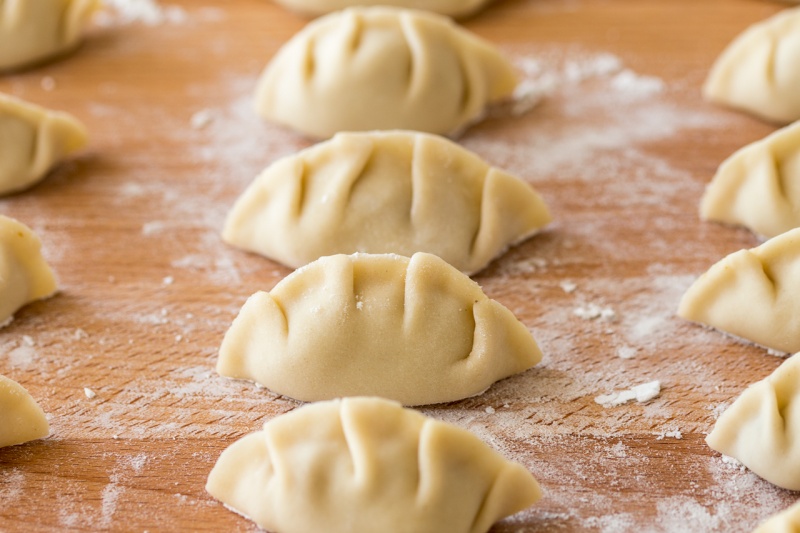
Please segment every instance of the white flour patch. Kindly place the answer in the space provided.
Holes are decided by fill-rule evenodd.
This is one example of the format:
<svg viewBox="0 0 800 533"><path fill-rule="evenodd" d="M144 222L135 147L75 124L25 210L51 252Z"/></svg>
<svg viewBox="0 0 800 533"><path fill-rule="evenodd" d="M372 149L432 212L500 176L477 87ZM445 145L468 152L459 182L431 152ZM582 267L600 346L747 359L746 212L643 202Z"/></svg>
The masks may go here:
<svg viewBox="0 0 800 533"><path fill-rule="evenodd" d="M661 391L661 385L659 381L652 381L650 382L635 386L627 390L599 396L595 397L595 402L605 407L616 407L634 401L641 403L645 403L658 397Z"/></svg>
<svg viewBox="0 0 800 533"><path fill-rule="evenodd" d="M185 10L178 6L169 5L163 6L156 0L103 0L104 10L99 12L95 16L95 22L98 26L105 27L125 25L136 23L140 23L147 26L159 26L165 24L184 24L189 18Z"/></svg>

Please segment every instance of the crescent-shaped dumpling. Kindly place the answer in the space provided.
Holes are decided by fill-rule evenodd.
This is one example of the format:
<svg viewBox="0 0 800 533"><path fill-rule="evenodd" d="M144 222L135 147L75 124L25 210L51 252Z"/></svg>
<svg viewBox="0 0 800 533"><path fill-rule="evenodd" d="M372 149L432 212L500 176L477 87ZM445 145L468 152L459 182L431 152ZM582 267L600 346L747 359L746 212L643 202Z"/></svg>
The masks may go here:
<svg viewBox="0 0 800 533"><path fill-rule="evenodd" d="M404 533L484 533L496 520L524 509L539 500L541 491L534 477L521 465L505 459L469 432L402 407L396 403L374 398L348 398L305 406L267 422L262 431L245 436L225 450L210 473L206 487L209 493L235 511L251 519L264 529L278 533L324 532L331 533L366 533L381 532Z"/></svg>
<svg viewBox="0 0 800 533"><path fill-rule="evenodd" d="M396 7L425 10L452 17L463 17L468 16L476 12L491 0L274 0L279 4L291 10L310 16L317 16L352 7L361 6L387 5Z"/></svg>
<svg viewBox="0 0 800 533"><path fill-rule="evenodd" d="M98 0L9 0L0 2L0 71L17 69L33 65L71 51L80 43L83 30L88 20L99 4Z"/></svg>
<svg viewBox="0 0 800 533"><path fill-rule="evenodd" d="M769 238L800 226L800 121L739 150L722 164L706 190L701 203L701 217L705 219L746 226L757 234Z"/></svg>
<svg viewBox="0 0 800 533"><path fill-rule="evenodd" d="M46 109L0 93L0 196L25 189L40 181L62 158L84 147L88 141L85 127L73 117L65 113L50 111Z"/></svg>
<svg viewBox="0 0 800 533"><path fill-rule="evenodd" d="M795 354L775 370L770 376L748 387L718 419L712 432L707 436L706 441L711 448L721 453L735 458L761 477L778 486L792 490L800 490L800 354Z"/></svg>
<svg viewBox="0 0 800 533"><path fill-rule="evenodd" d="M395 253L409 256L418 251L433 253L467 274L479 271L511 245L531 236L551 220L547 207L537 192L523 181L488 165L475 155L450 141L434 135L402 131L361 133L341 133L330 140L280 160L266 169L241 196L229 215L223 234L224 239L235 246L261 254L295 268L327 255L356 253Z"/></svg>
<svg viewBox="0 0 800 533"><path fill-rule="evenodd" d="M771 517L757 527L752 533L797 533L800 529L800 501L787 509Z"/></svg>
<svg viewBox="0 0 800 533"><path fill-rule="evenodd" d="M51 296L56 290L56 282L52 271L41 255L41 241L26 225L0 214L0 326L7 324L19 308L33 301Z"/></svg>
<svg viewBox="0 0 800 533"><path fill-rule="evenodd" d="M406 129L441 134L453 134L482 117L486 105L509 97L515 89L517 80L512 66L492 45L457 26L448 18L426 12L385 7L349 8L313 21L281 48L262 74L256 93L256 111L266 119L289 126L311 137L326 138L340 131L362 131L386 129Z"/></svg>
<svg viewBox="0 0 800 533"><path fill-rule="evenodd" d="M710 326L778 352L793 353L800 351L800 300L797 296L800 289L800 227L773 238L758 247L733 253L714 265L696 281L683 296L678 313L681 317Z"/></svg>
<svg viewBox="0 0 800 533"><path fill-rule="evenodd" d="M49 435L49 425L42 409L24 388L14 381L0 374L0 447L11 446L38 439L43 438Z"/></svg>
<svg viewBox="0 0 800 533"><path fill-rule="evenodd" d="M749 28L730 44L715 63L703 88L704 96L710 101L746 111L767 120L783 124L800 120L800 31L800 8L793 8L781 12L776 15Z"/></svg>
<svg viewBox="0 0 800 533"><path fill-rule="evenodd" d="M249 298L225 335L216 368L222 376L256 381L276 392L305 402L348 396L380 396L411 405L443 403L480 394L496 381L531 367L540 361L541 353L529 331L509 310L486 296L475 282L436 256L418 252L411 259L395 255L356 254L324 257L287 276L270 293L258 292Z"/></svg>

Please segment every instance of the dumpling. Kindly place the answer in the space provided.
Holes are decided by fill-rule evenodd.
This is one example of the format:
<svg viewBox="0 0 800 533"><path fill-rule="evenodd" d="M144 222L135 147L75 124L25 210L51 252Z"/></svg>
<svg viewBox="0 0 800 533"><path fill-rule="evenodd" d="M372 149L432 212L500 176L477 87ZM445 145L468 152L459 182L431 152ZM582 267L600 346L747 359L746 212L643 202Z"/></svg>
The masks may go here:
<svg viewBox="0 0 800 533"><path fill-rule="evenodd" d="M783 124L800 120L800 71L797 67L800 62L800 8L793 8L781 12L776 15L749 28L732 42L715 63L703 88L704 95L709 101L740 109L767 120Z"/></svg>
<svg viewBox="0 0 800 533"><path fill-rule="evenodd" d="M14 219L0 215L0 326L6 325L10 321L17 310L28 303L50 296L56 292L56 282L52 271L42 256L40 239L27 227Z"/></svg>
<svg viewBox="0 0 800 533"><path fill-rule="evenodd" d="M49 436L49 425L42 409L22 386L7 377L0 375L0 447L10 446Z"/></svg>
<svg viewBox="0 0 800 533"><path fill-rule="evenodd" d="M450 19L426 12L385 7L347 9L313 21L281 48L262 74L256 93L257 112L267 119L293 128L311 137L326 138L340 131L359 131L385 129L408 129L440 134L454 134L482 117L487 104L508 98L516 88L517 79L512 66L493 46L454 24Z"/></svg>
<svg viewBox="0 0 800 533"><path fill-rule="evenodd" d="M800 490L800 353L788 359L767 378L748 387L734 403L720 416L712 432L707 436L706 441L711 448L721 453L735 458L761 477L774 484L790 490Z"/></svg>
<svg viewBox="0 0 800 533"><path fill-rule="evenodd" d="M452 17L464 17L474 13L487 4L490 0L360 0L274 0L279 4L294 11L311 16L317 16L356 6L379 5L390 5L398 7L425 10Z"/></svg>
<svg viewBox="0 0 800 533"><path fill-rule="evenodd" d="M98 6L98 0L12 0L0 3L0 71L17 69L35 64L66 53L77 47L80 42L83 30L91 15Z"/></svg>
<svg viewBox="0 0 800 533"><path fill-rule="evenodd" d="M800 298L796 297L800 289L800 227L775 237L758 247L733 253L714 265L691 286L682 298L678 313L681 317L708 325L778 352L793 353L800 351Z"/></svg>
<svg viewBox="0 0 800 533"><path fill-rule="evenodd" d="M43 108L0 93L0 196L25 189L40 181L62 158L84 147L88 141L85 127L73 117L65 113L49 111Z"/></svg>
<svg viewBox="0 0 800 533"><path fill-rule="evenodd" d="M528 238L551 220L548 210L538 193L523 181L488 165L478 157L449 140L428 134L399 131L337 134L333 139L278 161L261 174L239 199L228 217L222 237L231 244L264 255L296 268L323 256L341 253L396 253L409 256L418 251L433 253L464 272L473 273L480 270L511 245Z"/></svg>
<svg viewBox="0 0 800 533"><path fill-rule="evenodd" d="M800 501L794 505L770 518L758 526L752 533L797 533L800 529Z"/></svg>
<svg viewBox="0 0 800 533"><path fill-rule="evenodd" d="M345 396L380 396L411 405L444 403L480 394L496 381L538 364L542 355L528 329L506 308L487 297L475 282L436 256L419 252L410 259L402 256L361 254L324 257L294 272L275 286L270 293L258 292L249 298L223 339L216 370L224 376L255 381L278 393L303 401L325 400Z"/></svg>
<svg viewBox="0 0 800 533"><path fill-rule="evenodd" d="M506 460L469 432L402 407L396 403L374 398L348 398L305 406L267 422L262 431L245 436L225 450L210 473L206 490L230 508L256 522L261 528L278 533L310 532L347 533L391 532L396 533L485 533L496 520L526 508L540 499L541 492L537 481L522 465Z"/></svg>
<svg viewBox="0 0 800 533"><path fill-rule="evenodd" d="M800 121L739 150L723 163L705 192L701 204L701 217L705 219L744 225L761 236L772 237L800 226Z"/></svg>

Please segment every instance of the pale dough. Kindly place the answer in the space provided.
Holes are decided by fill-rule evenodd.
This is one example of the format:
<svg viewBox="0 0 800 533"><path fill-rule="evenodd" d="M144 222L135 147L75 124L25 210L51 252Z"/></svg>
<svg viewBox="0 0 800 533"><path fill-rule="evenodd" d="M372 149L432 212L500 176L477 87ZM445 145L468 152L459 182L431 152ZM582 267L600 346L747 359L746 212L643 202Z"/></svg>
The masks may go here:
<svg viewBox="0 0 800 533"><path fill-rule="evenodd" d="M796 297L800 289L800 229L794 229L769 240L760 246L749 250L741 250L728 256L714 265L693 284L682 298L678 313L681 317L708 325L778 352L793 353L800 351L800 298Z"/></svg>
<svg viewBox="0 0 800 533"><path fill-rule="evenodd" d="M0 71L17 69L33 65L70 51L80 44L84 27L99 4L98 0L8 0L0 2Z"/></svg>
<svg viewBox="0 0 800 533"><path fill-rule="evenodd" d="M49 436L49 425L42 409L22 386L7 377L0 375L0 447L11 446Z"/></svg>
<svg viewBox="0 0 800 533"><path fill-rule="evenodd" d="M279 4L291 10L310 16L318 16L351 7L360 6L388 5L397 7L432 11L444 15L452 17L463 17L473 14L490 2L489 0L353 0L274 0Z"/></svg>
<svg viewBox="0 0 800 533"><path fill-rule="evenodd" d="M791 8L783 11L749 28L730 44L715 63L703 88L704 96L710 101L746 111L764 119L783 124L800 120L800 31L800 8Z"/></svg>
<svg viewBox="0 0 800 533"><path fill-rule="evenodd" d="M328 15L312 22L282 47L266 68L259 82L256 94L256 110L266 119L289 126L311 137L326 138L340 131L363 131L385 129L408 129L440 134L454 134L482 117L487 104L505 99L513 93L517 80L513 67L492 45L456 25L448 18L426 12L385 7L350 8Z"/></svg>
<svg viewBox="0 0 800 533"><path fill-rule="evenodd" d="M61 159L84 147L88 141L85 127L73 117L65 113L51 111L36 105L0 93L0 195L16 192L30 187L41 180Z"/></svg>
<svg viewBox="0 0 800 533"><path fill-rule="evenodd" d="M224 240L238 247L258 253L295 268L327 255L356 253L396 253L409 256L418 251L433 253L467 274L479 271L511 245L529 237L551 221L550 213L540 195L522 180L488 165L475 155L450 141L434 135L402 131L337 134L333 139L278 161L265 170L241 196L228 217L223 234Z"/></svg>
<svg viewBox="0 0 800 533"><path fill-rule="evenodd" d="M510 311L497 302L489 299L475 282L436 256L419 252L410 259L402 256L361 254L324 257L296 271L276 285L270 293L260 291L248 299L223 340L216 369L222 376L256 381L274 391L298 400L313 401L358 395L381 396L412 406L448 402L480 394L496 381L532 367L543 357L528 329Z"/></svg>
<svg viewBox="0 0 800 533"><path fill-rule="evenodd" d="M796 533L800 532L800 501L787 509L770 518L758 526L752 533Z"/></svg>
<svg viewBox="0 0 800 533"><path fill-rule="evenodd" d="M800 226L800 121L747 146L738 151L722 163L706 191L701 202L701 218L745 226L761 236L770 238Z"/></svg>
<svg viewBox="0 0 800 533"><path fill-rule="evenodd" d="M787 360L768 377L748 387L741 395L719 418L712 432L707 436L706 441L711 448L721 453L735 458L754 472L771 483L790 490L800 490L800 354L796 354Z"/></svg>
<svg viewBox="0 0 800 533"><path fill-rule="evenodd" d="M7 324L19 308L33 301L51 296L56 290L56 282L52 271L41 254L41 241L28 227L13 219L0 214L0 326Z"/></svg>
<svg viewBox="0 0 800 533"><path fill-rule="evenodd" d="M245 436L223 452L210 474L206 488L210 494L263 528L278 533L326 532L331 533L484 533L499 519L524 509L539 500L541 491L534 477L521 465L505 459L469 432L422 415L392 402L373 398L349 398L305 406L267 422L262 431Z"/></svg>

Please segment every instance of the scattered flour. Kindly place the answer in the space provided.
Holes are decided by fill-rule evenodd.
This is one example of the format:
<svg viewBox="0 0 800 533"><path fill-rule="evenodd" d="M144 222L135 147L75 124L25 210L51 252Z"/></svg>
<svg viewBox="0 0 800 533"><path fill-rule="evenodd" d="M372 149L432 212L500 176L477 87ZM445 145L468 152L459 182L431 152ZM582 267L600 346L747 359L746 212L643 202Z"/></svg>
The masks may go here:
<svg viewBox="0 0 800 533"><path fill-rule="evenodd" d="M617 317L616 312L609 307L603 307L592 303L585 307L582 306L577 308L573 311L574 315L585 320L592 320L600 318L600 319L608 321L614 321Z"/></svg>
<svg viewBox="0 0 800 533"><path fill-rule="evenodd" d="M105 27L117 25L126 25L134 23L139 23L149 26L158 26L164 24L184 24L187 20L187 14L183 8L176 6L161 6L157 0L102 0L106 9L98 13L95 17L95 22L98 26Z"/></svg>
<svg viewBox="0 0 800 533"><path fill-rule="evenodd" d="M576 283L569 281L562 281L559 285L564 292L569 294L572 293L576 291L578 287Z"/></svg>
<svg viewBox="0 0 800 533"><path fill-rule="evenodd" d="M634 400L639 403L645 403L658 397L661 391L661 382L657 380L632 387L631 389L606 395L600 395L595 398L595 402L607 408L619 406L630 402Z"/></svg>

